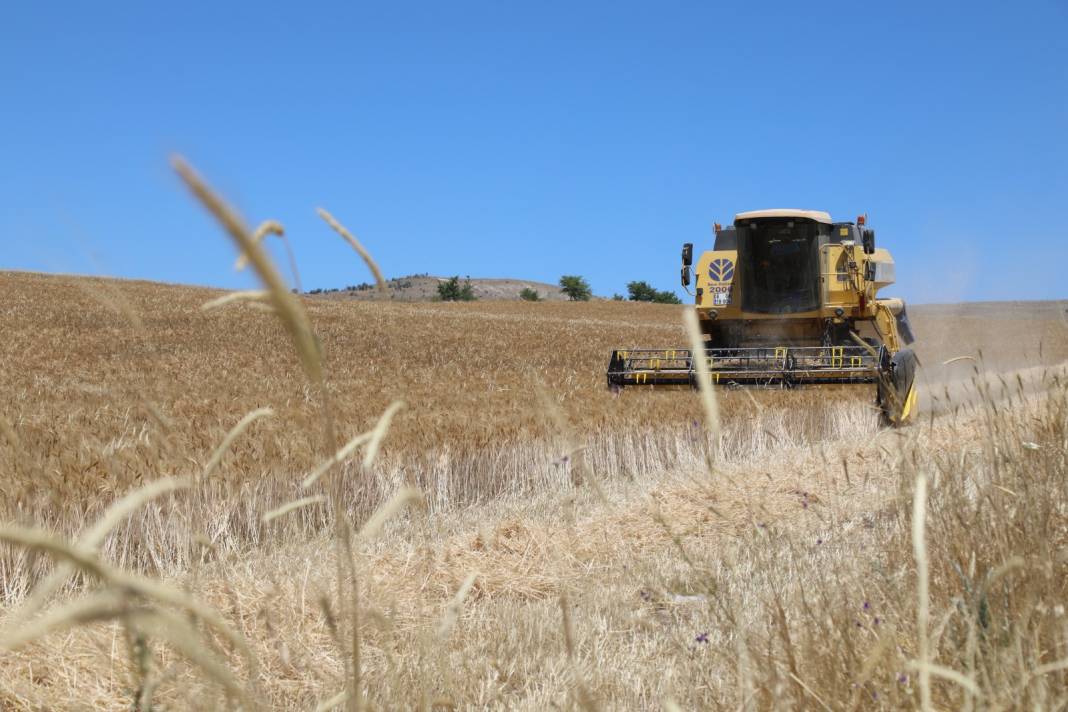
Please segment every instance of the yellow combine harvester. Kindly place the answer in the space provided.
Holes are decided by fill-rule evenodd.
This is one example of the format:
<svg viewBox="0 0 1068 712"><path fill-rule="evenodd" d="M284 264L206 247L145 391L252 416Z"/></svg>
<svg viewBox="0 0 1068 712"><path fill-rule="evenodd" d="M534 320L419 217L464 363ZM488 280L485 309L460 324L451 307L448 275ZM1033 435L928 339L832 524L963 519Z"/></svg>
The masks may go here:
<svg viewBox="0 0 1068 712"><path fill-rule="evenodd" d="M836 222L824 211L777 209L738 213L732 227L715 226L715 246L701 255L691 276L693 244L683 245L682 285L695 297L695 306L706 342L705 355L713 382L720 385L760 385L786 388L808 384L875 384L877 402L887 422L899 426L914 416L916 356L907 346L914 341L903 300L876 297L878 290L894 283L894 262L888 250L875 247L875 232L867 227L863 215L854 222ZM612 388L636 385L696 385L696 370L691 349L622 349L612 352L607 381Z"/></svg>

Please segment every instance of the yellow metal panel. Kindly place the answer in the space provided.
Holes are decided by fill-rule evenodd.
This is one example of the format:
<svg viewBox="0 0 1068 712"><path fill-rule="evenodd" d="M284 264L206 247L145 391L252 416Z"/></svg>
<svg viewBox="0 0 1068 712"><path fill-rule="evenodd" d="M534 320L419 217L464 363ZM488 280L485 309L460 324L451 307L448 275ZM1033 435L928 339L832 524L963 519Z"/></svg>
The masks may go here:
<svg viewBox="0 0 1068 712"><path fill-rule="evenodd" d="M916 399L916 388L914 383L910 389L902 408L901 414L898 420L899 425L907 422L911 419L915 405Z"/></svg>
<svg viewBox="0 0 1068 712"><path fill-rule="evenodd" d="M711 250L702 253L696 264L695 271L695 286L701 290L701 298L695 301L696 306L703 309L716 309L719 319L737 318L741 315L740 306L741 295L737 278L737 250ZM728 279L714 279L709 269L715 260L728 260L731 266ZM726 304L715 304L715 293L730 293L730 302ZM717 270L717 276L723 276L723 270Z"/></svg>

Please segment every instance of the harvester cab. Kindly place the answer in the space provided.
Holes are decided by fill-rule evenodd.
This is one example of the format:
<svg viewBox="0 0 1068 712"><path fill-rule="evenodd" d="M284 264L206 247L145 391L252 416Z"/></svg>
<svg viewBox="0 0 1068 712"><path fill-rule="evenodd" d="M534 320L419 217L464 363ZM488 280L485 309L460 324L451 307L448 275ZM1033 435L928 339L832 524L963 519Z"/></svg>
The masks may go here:
<svg viewBox="0 0 1068 712"><path fill-rule="evenodd" d="M683 245L681 283L692 294L705 342L704 354L713 384L786 388L811 384L874 384L877 403L888 423L899 426L914 416L916 356L908 346L914 341L903 300L877 297L878 291L894 282L894 262L888 250L876 246L875 234L862 216L851 222L836 222L824 211L777 209L738 213L732 226L715 225L715 243L694 262L693 244ZM697 371L690 348L614 350L608 369L608 384L614 388L636 385L696 385Z"/></svg>

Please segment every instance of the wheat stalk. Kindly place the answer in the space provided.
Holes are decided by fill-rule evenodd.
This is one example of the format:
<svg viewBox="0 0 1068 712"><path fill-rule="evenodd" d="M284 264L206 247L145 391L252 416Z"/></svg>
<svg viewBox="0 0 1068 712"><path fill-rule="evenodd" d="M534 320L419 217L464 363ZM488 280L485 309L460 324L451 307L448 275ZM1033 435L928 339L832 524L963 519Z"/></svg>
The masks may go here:
<svg viewBox="0 0 1068 712"><path fill-rule="evenodd" d="M91 549L65 542L41 531L14 526L0 527L0 540L48 553L101 581L105 586L105 591L82 602L67 605L23 627L14 629L0 636L0 646L9 649L22 646L53 630L67 628L96 620L119 618L127 625L147 632L168 642L234 695L251 706L251 699L222 662L209 653L189 623L160 606L174 606L203 621L226 640L245 657L253 678L257 674L254 654L241 635L230 628L217 612L183 592L144 578L129 574L104 564Z"/></svg>
<svg viewBox="0 0 1068 712"><path fill-rule="evenodd" d="M381 529L388 520L410 505L422 502L423 494L417 489L410 487L403 487L390 498L387 502L377 509L365 523L358 533L359 538L366 541L374 537Z"/></svg>
<svg viewBox="0 0 1068 712"><path fill-rule="evenodd" d="M234 291L204 303L201 307L202 310L207 311L221 307L234 302L244 301L255 302L263 302L269 299L269 293L263 290L250 290L246 291Z"/></svg>
<svg viewBox="0 0 1068 712"><path fill-rule="evenodd" d="M325 497L319 495L302 498L289 502L264 514L261 520L265 523L269 522L274 519L283 516L288 513L297 509L313 504L325 501Z"/></svg>
<svg viewBox="0 0 1068 712"><path fill-rule="evenodd" d="M96 552L108 534L124 519L150 500L177 489L190 486L188 480L172 478L160 478L130 493L110 506L92 527L85 531L76 544L89 553ZM23 607L23 616L14 620L24 620L38 611L46 604L48 599L65 583L74 572L75 567L67 562L60 562L49 576L38 585Z"/></svg>
<svg viewBox="0 0 1068 712"><path fill-rule="evenodd" d="M318 466L303 480L301 486L306 489L315 484L330 468L343 462L361 445L371 439L372 433L368 432L357 435L351 439L333 455Z"/></svg>
<svg viewBox="0 0 1068 712"><path fill-rule="evenodd" d="M379 291L383 294L389 294L389 289L381 271L372 256L350 232L326 210L318 207L317 212L324 221L348 242L363 260L374 276Z"/></svg>
<svg viewBox="0 0 1068 712"><path fill-rule="evenodd" d="M363 461L363 467L368 468L372 465L377 455L382 442L388 430L394 416L404 405L403 401L393 401L381 415L374 428L370 433Z"/></svg>
<svg viewBox="0 0 1068 712"><path fill-rule="evenodd" d="M705 428L714 438L719 432L721 427L716 393L712 381L705 350L704 340L700 330L699 322L696 310L687 308L683 312L683 320L691 345L692 360L696 371L699 390L705 414Z"/></svg>
<svg viewBox="0 0 1068 712"><path fill-rule="evenodd" d="M921 695L921 709L925 712L932 712L932 701L930 685L931 677L931 669L928 646L929 598L928 561L925 534L927 482L926 474L922 471L916 476L913 508L912 531L913 546L917 569L917 620L918 658L916 665L919 672L918 683Z"/></svg>
<svg viewBox="0 0 1068 712"><path fill-rule="evenodd" d="M252 660L252 653L242 637L230 629L215 611L197 601L187 594L151 580L133 575L106 565L99 560L95 553L84 548L70 544L38 530L10 525L0 527L0 540L48 553L56 558L70 563L79 569L117 590L185 609L211 625Z"/></svg>
<svg viewBox="0 0 1068 712"><path fill-rule="evenodd" d="M248 413L230 430L215 450L202 471L201 479L209 479L219 465L232 444L244 431L250 425L257 419L273 416L274 412L271 408L259 408Z"/></svg>
<svg viewBox="0 0 1068 712"><path fill-rule="evenodd" d="M290 335L306 374L317 385L321 385L323 380L322 363L319 345L306 314L299 301L289 290L260 245L255 242L241 218L196 172L183 158L177 156L171 159L173 167L193 194L218 221L234 241L241 252L245 255L271 295L271 300L279 317Z"/></svg>
<svg viewBox="0 0 1068 712"><path fill-rule="evenodd" d="M438 636L442 639L446 639L462 613L464 601L472 588L479 575L477 572L472 572L465 579L448 605L438 629Z"/></svg>
<svg viewBox="0 0 1068 712"><path fill-rule="evenodd" d="M255 244L259 245L267 235L272 234L279 236L284 236L284 228L279 222L272 220L266 220L260 224L252 234L252 240ZM239 272L246 267L249 261L247 254L242 251L235 260L234 269Z"/></svg>
<svg viewBox="0 0 1068 712"><path fill-rule="evenodd" d="M306 489L312 486L328 471L333 467L342 463L360 446L367 442L367 449L361 465L366 468L371 466L380 448L381 443L389 429L394 414L403 407L404 403L400 401L393 401L381 415L372 430L355 436L329 458L316 467L303 481L301 486Z"/></svg>

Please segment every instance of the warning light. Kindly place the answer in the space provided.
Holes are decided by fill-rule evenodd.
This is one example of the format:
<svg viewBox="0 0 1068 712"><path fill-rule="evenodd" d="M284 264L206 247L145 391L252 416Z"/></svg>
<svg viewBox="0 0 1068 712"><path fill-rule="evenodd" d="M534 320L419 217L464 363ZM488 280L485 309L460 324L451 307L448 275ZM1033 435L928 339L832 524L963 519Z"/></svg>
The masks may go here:
<svg viewBox="0 0 1068 712"><path fill-rule="evenodd" d="M865 215L861 215L857 217L857 225L862 226L866 224L866 213Z"/></svg>

